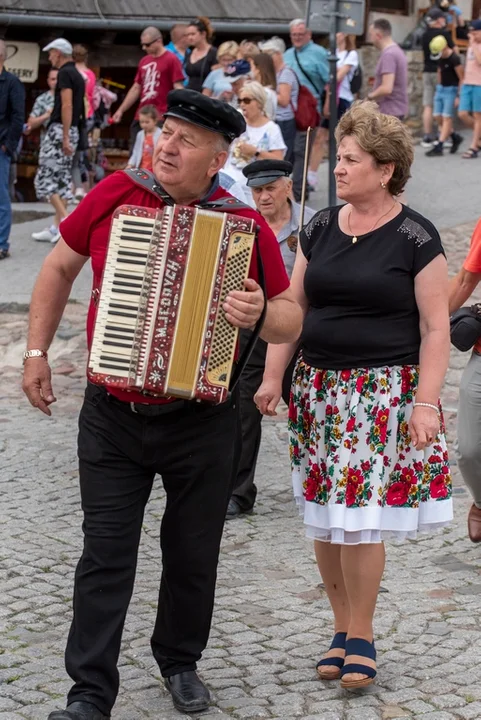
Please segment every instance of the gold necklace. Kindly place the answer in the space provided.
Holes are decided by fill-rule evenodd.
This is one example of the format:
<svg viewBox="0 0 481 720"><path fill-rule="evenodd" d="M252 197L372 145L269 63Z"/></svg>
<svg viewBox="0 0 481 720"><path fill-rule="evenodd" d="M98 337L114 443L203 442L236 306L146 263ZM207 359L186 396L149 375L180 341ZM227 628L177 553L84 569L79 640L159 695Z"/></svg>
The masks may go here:
<svg viewBox="0 0 481 720"><path fill-rule="evenodd" d="M362 234L368 234L374 230L377 225L384 217L390 213L395 206L397 201L395 200L393 204L389 209L389 210L379 217L370 230ZM351 228L350 221L352 210L350 210L347 220L348 227L349 231L352 236L352 244L356 244L358 241L358 237L353 233Z"/></svg>

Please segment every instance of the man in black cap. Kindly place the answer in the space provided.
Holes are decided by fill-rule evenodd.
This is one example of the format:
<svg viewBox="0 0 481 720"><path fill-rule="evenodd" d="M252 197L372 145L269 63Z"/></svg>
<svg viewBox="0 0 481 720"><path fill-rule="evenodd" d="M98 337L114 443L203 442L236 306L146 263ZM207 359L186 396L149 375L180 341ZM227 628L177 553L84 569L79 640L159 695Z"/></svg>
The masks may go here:
<svg viewBox="0 0 481 720"><path fill-rule="evenodd" d="M242 172L247 178L247 186L251 188L256 207L276 236L287 273L290 277L293 269L301 220L301 206L292 200L292 163L282 160L267 160L256 161L247 165ZM261 428L262 416L254 402L254 394L262 383L267 347L267 342L259 340L241 377L240 386L240 403L242 438L242 450L237 467L233 493L229 503L226 516L228 520L251 511L256 500L257 490L254 480L257 460L261 439ZM241 350L247 343L251 334L249 330L242 330L241 335ZM312 209L305 207L303 223L308 222L315 213ZM286 386L284 394L288 394L290 385L289 372L292 377L292 366L286 371Z"/></svg>
<svg viewBox="0 0 481 720"><path fill-rule="evenodd" d="M119 681L117 665L124 622L133 587L143 515L156 472L161 476L168 500L161 525L162 573L157 617L151 641L152 650L177 710L196 713L208 708L210 693L194 671L208 640L212 616L219 549L238 444L238 412L235 391L227 402L217 406L148 396L89 384L80 416L78 448L83 515L84 550L75 575L74 615L66 651L66 667L74 683L68 697L66 710L51 712L48 720L103 720L109 717L117 695ZM123 203L157 209L173 202L192 206L230 196L218 185L217 175L227 158L229 143L245 129L243 115L223 103L189 90L170 92L162 133L153 155L154 192L127 172L117 172L95 187L60 227L62 239L45 261L33 291L23 387L32 405L50 416L50 404L55 402L47 353L76 276L90 256L94 277L94 288L100 288L112 214ZM301 330L301 311L292 296L276 238L260 215L252 208L233 206L230 211L256 220L259 227L258 239L266 277L267 313L261 336L268 342L281 343L296 340ZM264 308L264 296L257 282L255 253L244 291L230 293L223 308L229 322L242 329L254 326ZM90 345L98 293L94 291L86 325Z"/></svg>
<svg viewBox="0 0 481 720"><path fill-rule="evenodd" d="M450 48L454 48L454 43L452 38L452 34L446 29L447 21L446 13L442 11L439 7L432 7L425 15L427 27L422 36L422 45L424 58L423 79L423 130L424 134L421 143L422 147L431 148L436 138L433 132L433 117L434 95L436 90L438 65L437 61L432 59L429 44L434 37L441 35L445 37Z"/></svg>

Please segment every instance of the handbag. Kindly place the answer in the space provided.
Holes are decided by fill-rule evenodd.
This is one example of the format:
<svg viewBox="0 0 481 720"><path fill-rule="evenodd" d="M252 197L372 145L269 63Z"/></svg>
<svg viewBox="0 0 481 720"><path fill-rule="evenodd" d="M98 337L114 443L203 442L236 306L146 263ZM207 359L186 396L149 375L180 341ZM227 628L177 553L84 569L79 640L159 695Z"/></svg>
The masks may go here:
<svg viewBox="0 0 481 720"><path fill-rule="evenodd" d="M293 110L298 131L306 131L310 127L315 128L319 126L321 118L318 108L318 102L310 90L306 86L301 84L298 78L299 90L297 110ZM317 87L300 62L297 51L293 51L300 70L313 87Z"/></svg>
<svg viewBox="0 0 481 720"><path fill-rule="evenodd" d="M477 303L469 307L463 307L453 313L450 318L450 329L451 343L459 350L463 352L469 351L474 346L481 336L481 304Z"/></svg>

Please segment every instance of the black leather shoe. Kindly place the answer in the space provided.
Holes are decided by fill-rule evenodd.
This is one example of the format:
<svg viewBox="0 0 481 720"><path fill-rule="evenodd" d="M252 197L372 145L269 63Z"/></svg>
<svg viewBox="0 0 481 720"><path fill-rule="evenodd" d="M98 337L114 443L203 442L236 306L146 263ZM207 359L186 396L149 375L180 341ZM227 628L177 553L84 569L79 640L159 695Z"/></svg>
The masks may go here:
<svg viewBox="0 0 481 720"><path fill-rule="evenodd" d="M165 678L165 685L171 694L175 708L180 711L187 713L200 712L208 709L210 700L210 694L208 689L200 679L195 671L187 671Z"/></svg>
<svg viewBox="0 0 481 720"><path fill-rule="evenodd" d="M87 702L77 701L70 704L65 710L55 711L49 714L48 720L108 720L111 715L105 715L100 712L96 706Z"/></svg>
<svg viewBox="0 0 481 720"><path fill-rule="evenodd" d="M252 514L252 508L247 509L243 509L236 499L232 497L229 502L226 514L226 520L230 520L235 518L243 514Z"/></svg>

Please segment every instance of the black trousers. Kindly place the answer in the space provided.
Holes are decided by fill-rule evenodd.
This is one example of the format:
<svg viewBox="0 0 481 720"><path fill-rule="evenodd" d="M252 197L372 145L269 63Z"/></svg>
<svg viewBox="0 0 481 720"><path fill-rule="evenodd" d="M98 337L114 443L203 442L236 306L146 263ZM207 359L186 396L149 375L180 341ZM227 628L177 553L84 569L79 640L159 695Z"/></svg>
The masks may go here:
<svg viewBox="0 0 481 720"><path fill-rule="evenodd" d="M108 715L117 696L119 681L117 665L124 622L133 589L144 510L150 494L155 473L161 474L167 498L160 534L162 569L157 616L151 640L152 651L164 677L195 668L207 643L211 625L219 550L226 510L231 491L231 478L238 451L238 404L234 398L220 406L190 403L173 412L152 418L132 413L129 405L115 401L102 389L89 384L79 419L79 439L80 485L83 513L84 550L76 570L73 606L74 615L66 650L66 668L75 683L68 696L68 704L80 699L92 703Z"/></svg>
<svg viewBox="0 0 481 720"><path fill-rule="evenodd" d="M289 162L293 162L294 154L294 147L297 131L296 122L294 118L289 120L281 121L277 121L282 133L284 141L287 147L286 154L285 152L284 160Z"/></svg>
<svg viewBox="0 0 481 720"><path fill-rule="evenodd" d="M257 488L255 484L256 467L262 435L262 416L255 405L254 396L262 382L265 366L267 344L262 340L258 340L248 364L242 374L239 383L242 448L234 478L232 496L244 511L249 510L254 506L257 495ZM297 357L297 351L287 369L283 379L282 394L284 402L288 405L294 367ZM251 333L247 331L242 331L240 338L241 351Z"/></svg>

